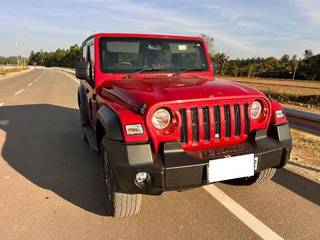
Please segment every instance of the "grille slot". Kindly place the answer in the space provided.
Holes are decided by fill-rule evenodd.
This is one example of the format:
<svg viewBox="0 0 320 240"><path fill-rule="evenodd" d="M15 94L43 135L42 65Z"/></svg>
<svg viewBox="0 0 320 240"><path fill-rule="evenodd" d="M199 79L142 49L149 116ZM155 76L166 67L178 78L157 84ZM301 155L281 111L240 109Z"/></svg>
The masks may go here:
<svg viewBox="0 0 320 240"><path fill-rule="evenodd" d="M199 140L199 129L198 112L198 108L191 108L192 124L192 141L194 142L198 142Z"/></svg>
<svg viewBox="0 0 320 240"><path fill-rule="evenodd" d="M249 105L250 104L246 103L244 105L244 110L245 126L245 133L248 135L250 131L250 122L248 114L248 109Z"/></svg>
<svg viewBox="0 0 320 240"><path fill-rule="evenodd" d="M220 110L219 106L215 105L217 106L214 106L214 112L215 128L215 138L218 138L219 139L221 134L221 130L220 115Z"/></svg>
<svg viewBox="0 0 320 240"><path fill-rule="evenodd" d="M181 129L180 130L181 136L180 141L183 143L187 143L187 125L186 110L184 109L180 109L179 111L181 115L182 123Z"/></svg>
<svg viewBox="0 0 320 240"><path fill-rule="evenodd" d="M204 107L202 108L203 112L203 117L204 133L204 139L206 140L210 140L210 122L209 109L208 107Z"/></svg>
<svg viewBox="0 0 320 240"><path fill-rule="evenodd" d="M235 104L234 106L235 116L235 134L236 136L240 136L241 130L241 121L240 110L240 106L239 104Z"/></svg>
<svg viewBox="0 0 320 240"><path fill-rule="evenodd" d="M230 106L228 105L224 105L224 109L225 121L225 136L227 137L231 137L231 121L230 110Z"/></svg>

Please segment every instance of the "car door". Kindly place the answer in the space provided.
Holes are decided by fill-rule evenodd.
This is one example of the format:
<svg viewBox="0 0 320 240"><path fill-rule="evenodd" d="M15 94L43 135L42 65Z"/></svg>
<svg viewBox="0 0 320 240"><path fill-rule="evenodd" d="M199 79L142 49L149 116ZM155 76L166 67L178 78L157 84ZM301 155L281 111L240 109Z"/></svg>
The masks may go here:
<svg viewBox="0 0 320 240"><path fill-rule="evenodd" d="M88 80L83 83L85 90L89 116L88 115L92 127L95 127L96 106L96 95L94 90L95 84L95 78L94 69L95 65L94 56L94 46L93 41L91 41L86 44L83 49L83 58L90 63L90 76Z"/></svg>

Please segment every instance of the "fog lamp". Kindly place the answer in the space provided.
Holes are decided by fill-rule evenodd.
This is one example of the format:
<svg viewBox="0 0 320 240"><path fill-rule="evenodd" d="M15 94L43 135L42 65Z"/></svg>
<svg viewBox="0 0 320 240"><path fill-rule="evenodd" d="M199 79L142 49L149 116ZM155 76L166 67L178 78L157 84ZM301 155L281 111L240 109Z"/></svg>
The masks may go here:
<svg viewBox="0 0 320 240"><path fill-rule="evenodd" d="M146 172L139 172L138 174L137 172L135 179L136 177L136 182L138 183L142 183L146 181L148 177L149 174Z"/></svg>

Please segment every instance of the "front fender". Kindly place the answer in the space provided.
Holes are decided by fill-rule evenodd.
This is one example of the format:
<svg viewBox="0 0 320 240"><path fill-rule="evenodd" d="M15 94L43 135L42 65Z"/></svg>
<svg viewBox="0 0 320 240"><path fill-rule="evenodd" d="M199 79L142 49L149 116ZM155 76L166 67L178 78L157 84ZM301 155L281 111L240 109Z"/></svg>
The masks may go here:
<svg viewBox="0 0 320 240"><path fill-rule="evenodd" d="M114 111L108 107L104 105L98 110L97 114L97 118L103 127L105 131L105 133L108 139L118 141L122 141L124 140L123 133L121 125L120 120Z"/></svg>

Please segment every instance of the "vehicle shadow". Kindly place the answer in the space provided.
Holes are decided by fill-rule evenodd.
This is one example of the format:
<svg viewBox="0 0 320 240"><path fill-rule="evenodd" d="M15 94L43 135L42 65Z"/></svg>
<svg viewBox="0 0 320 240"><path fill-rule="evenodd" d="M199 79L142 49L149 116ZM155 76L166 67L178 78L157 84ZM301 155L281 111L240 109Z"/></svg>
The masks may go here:
<svg viewBox="0 0 320 240"><path fill-rule="evenodd" d="M41 187L52 191L61 197L81 208L99 215L107 215L105 209L103 181L101 167L98 157L82 139L81 131L79 121L79 114L78 110L59 106L43 104L29 105L8 106L0 108L0 127L6 134L6 139L3 147L2 154L3 159L13 168L33 183Z"/></svg>
<svg viewBox="0 0 320 240"><path fill-rule="evenodd" d="M280 169L279 172L278 170L272 180L273 181L278 184L282 186L308 200L320 206L320 185L317 183L304 177L292 172L287 169Z"/></svg>
<svg viewBox="0 0 320 240"><path fill-rule="evenodd" d="M317 183L304 177L297 174L285 168L281 169L278 169L272 180L274 182L299 195L304 198L320 206L320 185ZM254 179L247 181L239 181L237 179L233 180L229 180L222 182L229 185L242 186L246 186L254 183Z"/></svg>

